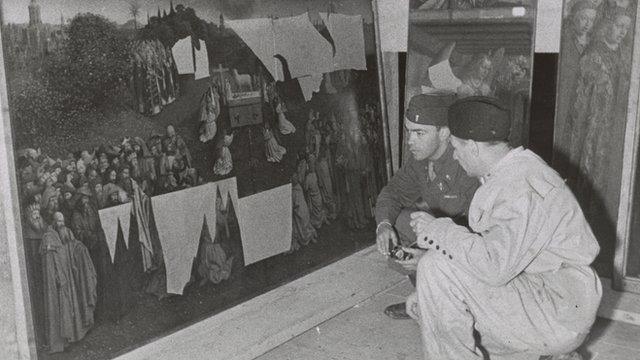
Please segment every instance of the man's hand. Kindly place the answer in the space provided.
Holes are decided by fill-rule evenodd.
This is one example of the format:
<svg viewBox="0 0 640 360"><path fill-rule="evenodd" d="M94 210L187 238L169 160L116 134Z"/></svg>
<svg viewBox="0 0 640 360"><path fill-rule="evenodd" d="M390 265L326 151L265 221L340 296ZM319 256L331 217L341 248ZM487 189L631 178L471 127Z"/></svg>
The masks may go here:
<svg viewBox="0 0 640 360"><path fill-rule="evenodd" d="M435 217L429 213L420 211L421 212L414 212L410 214L411 218L410 225L416 235L420 233L425 232L432 221L435 220Z"/></svg>
<svg viewBox="0 0 640 360"><path fill-rule="evenodd" d="M427 252L426 250L411 248L403 247L403 250L408 253L412 254L412 258L405 260L396 260L396 262L402 266L406 270L412 272L416 271L418 263L422 257Z"/></svg>
<svg viewBox="0 0 640 360"><path fill-rule="evenodd" d="M419 321L420 315L417 298L417 293L415 292L408 296L408 297L406 301L406 313L412 318L417 321Z"/></svg>
<svg viewBox="0 0 640 360"><path fill-rule="evenodd" d="M378 251L383 255L388 256L390 251L389 246L389 239L395 247L398 243L397 235L390 223L385 222L381 222L378 226L376 236Z"/></svg>

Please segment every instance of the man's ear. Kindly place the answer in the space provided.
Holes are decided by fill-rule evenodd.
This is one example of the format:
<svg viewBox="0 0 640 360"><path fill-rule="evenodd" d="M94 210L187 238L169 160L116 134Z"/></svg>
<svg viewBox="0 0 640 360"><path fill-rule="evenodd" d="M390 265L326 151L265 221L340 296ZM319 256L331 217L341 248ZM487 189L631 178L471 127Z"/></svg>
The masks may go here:
<svg viewBox="0 0 640 360"><path fill-rule="evenodd" d="M444 126L440 128L438 132L438 135L441 141L448 141L450 136L450 131L449 127L445 126Z"/></svg>
<svg viewBox="0 0 640 360"><path fill-rule="evenodd" d="M471 140L467 140L467 145L469 148L471 153L477 157L479 154L480 148L478 142Z"/></svg>

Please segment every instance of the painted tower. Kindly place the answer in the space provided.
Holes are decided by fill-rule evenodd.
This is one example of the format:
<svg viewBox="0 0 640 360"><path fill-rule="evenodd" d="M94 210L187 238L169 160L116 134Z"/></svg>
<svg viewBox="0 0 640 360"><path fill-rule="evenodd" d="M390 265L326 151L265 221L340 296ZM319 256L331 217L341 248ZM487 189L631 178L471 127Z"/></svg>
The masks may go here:
<svg viewBox="0 0 640 360"><path fill-rule="evenodd" d="M37 0L31 0L29 6L28 5L29 17L29 25L32 26L37 26L41 24L42 24L41 16L40 11L40 6L37 2Z"/></svg>

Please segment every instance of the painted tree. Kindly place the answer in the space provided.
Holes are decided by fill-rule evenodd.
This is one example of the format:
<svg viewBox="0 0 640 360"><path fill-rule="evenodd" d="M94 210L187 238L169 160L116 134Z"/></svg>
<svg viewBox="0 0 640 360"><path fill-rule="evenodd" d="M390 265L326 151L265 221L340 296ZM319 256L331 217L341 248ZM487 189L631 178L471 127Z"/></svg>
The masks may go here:
<svg viewBox="0 0 640 360"><path fill-rule="evenodd" d="M134 18L134 25L136 31L138 28L137 16L138 16L140 11L141 5L140 0L126 0L128 7L129 14Z"/></svg>
<svg viewBox="0 0 640 360"><path fill-rule="evenodd" d="M99 15L87 13L75 15L67 28L68 40L65 52L56 58L52 58L46 72L49 76L49 85L53 86L67 94L67 106L75 109L100 106L117 96L126 84L130 74L130 68L128 46L128 41L124 33L118 29L116 24Z"/></svg>

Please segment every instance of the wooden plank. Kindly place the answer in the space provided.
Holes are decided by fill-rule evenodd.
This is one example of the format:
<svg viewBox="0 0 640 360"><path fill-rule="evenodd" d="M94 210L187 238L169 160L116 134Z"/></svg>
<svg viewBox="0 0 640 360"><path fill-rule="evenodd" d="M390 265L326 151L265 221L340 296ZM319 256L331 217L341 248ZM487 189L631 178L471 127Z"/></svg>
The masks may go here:
<svg viewBox="0 0 640 360"><path fill-rule="evenodd" d="M342 313L334 318L308 331L283 345L257 358L256 360L271 360L294 359L316 360L333 359L365 359L369 360L380 359L419 359L423 351L418 324L414 321L398 321L391 320L383 313L384 307L398 302L398 298L383 292Z"/></svg>
<svg viewBox="0 0 640 360"><path fill-rule="evenodd" d="M621 185L616 232L617 243L614 260L614 287L619 290L639 291L638 287L628 283L623 281L626 276L626 269L630 237L631 219L633 207L633 187L636 181L635 176L638 163L638 146L640 139L640 132L638 128L639 117L638 110L640 91L640 50L640 18L640 11L637 11L635 22L636 26L634 40L632 62L633 66L631 71L627 110L626 127L623 150Z"/></svg>
<svg viewBox="0 0 640 360"><path fill-rule="evenodd" d="M399 78L399 66L398 53L383 52L382 57L384 75L386 104L387 108L387 120L389 131L389 141L391 153L392 174L397 172L401 163L400 158L400 113Z"/></svg>
<svg viewBox="0 0 640 360"><path fill-rule="evenodd" d="M486 8L482 9L445 10L411 11L409 15L410 24L444 24L453 22L462 23L517 23L530 23L533 19L535 11L530 8L519 8L524 10L524 14L519 16L518 11L514 11L515 8Z"/></svg>
<svg viewBox="0 0 640 360"><path fill-rule="evenodd" d="M397 68L397 61L394 65L392 58L388 59L384 56L380 26L379 2L377 0L373 6L374 12L374 20L375 28L377 72L378 77L380 105L380 111L382 118L383 140L385 155L385 167L387 179L390 179L395 171L393 167L394 161L394 146L393 142L394 136L390 123L394 105L394 92L397 92L397 86L393 86L393 74L391 69Z"/></svg>
<svg viewBox="0 0 640 360"><path fill-rule="evenodd" d="M636 353L640 352L640 342L637 341L640 339L640 327L626 323L599 318L591 329L589 342L593 341L597 342L601 341L610 344L635 349Z"/></svg>
<svg viewBox="0 0 640 360"><path fill-rule="evenodd" d="M122 360L147 359L223 359L227 360L240 359L252 359L306 331L382 291L387 289L404 280L404 276L388 269L386 261L377 251L374 245L349 257L200 322L119 357Z"/></svg>
<svg viewBox="0 0 640 360"><path fill-rule="evenodd" d="M598 312L598 316L613 320L640 326L640 294L624 292L619 292L612 289L611 279L601 278L603 289L603 294L601 303Z"/></svg>
<svg viewBox="0 0 640 360"><path fill-rule="evenodd" d="M0 347L3 359L33 359L37 357L36 353L35 338L26 273L25 254L23 247L19 205L18 190L15 173L13 144L9 113L3 50L0 48L0 105L2 109L0 115L0 273L4 274L0 278Z"/></svg>

